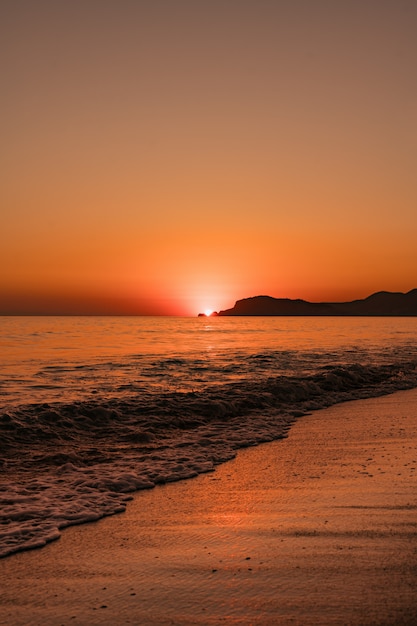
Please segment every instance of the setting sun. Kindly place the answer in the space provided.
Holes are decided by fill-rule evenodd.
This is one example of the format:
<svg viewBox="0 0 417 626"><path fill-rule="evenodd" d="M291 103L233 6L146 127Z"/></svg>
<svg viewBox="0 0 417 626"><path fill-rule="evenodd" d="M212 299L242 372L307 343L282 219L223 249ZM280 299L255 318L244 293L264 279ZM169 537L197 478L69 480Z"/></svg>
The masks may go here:
<svg viewBox="0 0 417 626"><path fill-rule="evenodd" d="M210 316L212 314L213 310L211 309L205 309L204 313L205 313L206 316Z"/></svg>

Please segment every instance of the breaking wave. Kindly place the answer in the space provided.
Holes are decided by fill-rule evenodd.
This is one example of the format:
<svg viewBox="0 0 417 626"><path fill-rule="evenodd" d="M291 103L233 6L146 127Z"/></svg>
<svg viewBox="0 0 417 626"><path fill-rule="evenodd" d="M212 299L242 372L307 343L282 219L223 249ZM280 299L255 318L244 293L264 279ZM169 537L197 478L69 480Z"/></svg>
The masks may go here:
<svg viewBox="0 0 417 626"><path fill-rule="evenodd" d="M236 376L237 363L232 361L210 377L206 373L199 385L199 371L207 367L203 361L193 361L193 384L181 389L127 382L121 394L114 393L64 402L57 401L6 407L0 417L0 439L2 478L0 482L0 557L19 551L42 546L60 536L60 531L67 526L88 522L123 511L133 492L160 484L192 477L213 470L216 465L232 458L237 449L285 437L293 421L309 412L344 401L372 397L417 386L417 361L405 360L375 364L324 364L319 360L313 368L314 355L310 355L309 368L300 365L294 373L272 375L273 351L246 356L239 364L245 376ZM166 359L152 366L160 372L183 367L184 363Z"/></svg>

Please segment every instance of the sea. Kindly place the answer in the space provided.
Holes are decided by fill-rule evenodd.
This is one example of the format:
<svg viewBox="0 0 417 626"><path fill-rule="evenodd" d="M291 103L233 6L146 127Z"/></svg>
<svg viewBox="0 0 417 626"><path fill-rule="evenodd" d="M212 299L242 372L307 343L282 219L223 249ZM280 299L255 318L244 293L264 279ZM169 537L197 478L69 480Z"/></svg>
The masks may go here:
<svg viewBox="0 0 417 626"><path fill-rule="evenodd" d="M382 395L417 386L417 317L20 317L0 317L0 556L5 557L22 550L38 548L58 538L66 526L89 522L124 511L134 492L216 470L215 466L234 457L239 449L286 437L292 424L310 412L341 402Z"/></svg>

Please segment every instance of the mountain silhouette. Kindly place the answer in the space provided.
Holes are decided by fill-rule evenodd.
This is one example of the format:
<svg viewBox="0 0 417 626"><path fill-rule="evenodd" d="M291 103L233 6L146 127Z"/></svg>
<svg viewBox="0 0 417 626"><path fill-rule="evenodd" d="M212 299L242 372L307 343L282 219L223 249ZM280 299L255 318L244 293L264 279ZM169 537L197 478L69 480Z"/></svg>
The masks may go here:
<svg viewBox="0 0 417 626"><path fill-rule="evenodd" d="M417 288L406 293L381 291L373 294L364 299L340 303L324 302L318 303L310 302L300 299L275 298L263 295L248 298L236 301L234 308L223 310L215 314L219 316L417 316Z"/></svg>

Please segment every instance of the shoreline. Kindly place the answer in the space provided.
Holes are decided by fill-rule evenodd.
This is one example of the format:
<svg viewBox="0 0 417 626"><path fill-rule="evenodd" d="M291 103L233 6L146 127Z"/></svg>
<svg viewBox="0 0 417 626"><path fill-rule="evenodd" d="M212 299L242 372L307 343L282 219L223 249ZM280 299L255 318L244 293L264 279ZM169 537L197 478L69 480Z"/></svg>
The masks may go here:
<svg viewBox="0 0 417 626"><path fill-rule="evenodd" d="M417 559L415 475L417 471L417 389L335 405L299 419L292 425L287 438L238 451L236 458L217 467L214 473L136 493L124 515L105 518L93 524L66 528L60 540L39 550L17 553L0 561L0 622L9 625L126 624L177 625L234 623L263 625L284 624L414 624L417 617L417 606L414 599Z"/></svg>
<svg viewBox="0 0 417 626"><path fill-rule="evenodd" d="M0 486L0 558L17 552L40 547L57 539L64 528L83 523L88 523L125 510L127 502L135 491L197 476L234 457L239 449L283 438L295 420L311 412L350 400L358 400L412 387L417 384L415 361L372 365L351 364L324 366L309 374L229 382L193 392L171 390L165 393L140 394L122 399L112 398L57 404L35 404L5 415L2 421L3 475Z"/></svg>

